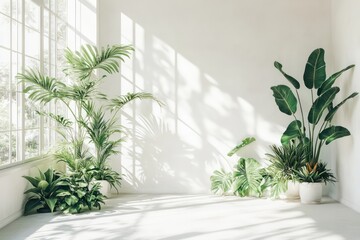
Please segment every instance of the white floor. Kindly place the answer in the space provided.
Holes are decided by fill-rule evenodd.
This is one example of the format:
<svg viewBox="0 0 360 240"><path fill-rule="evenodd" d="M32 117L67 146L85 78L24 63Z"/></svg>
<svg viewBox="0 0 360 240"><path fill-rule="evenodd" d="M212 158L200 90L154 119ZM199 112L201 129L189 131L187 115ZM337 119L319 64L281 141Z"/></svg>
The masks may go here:
<svg viewBox="0 0 360 240"><path fill-rule="evenodd" d="M341 240L360 239L360 214L336 202L326 199L319 205L302 205L297 202L288 202L281 200L274 201L265 199L243 199L235 197L225 197L200 195L122 195L115 198L109 199L102 211L88 212L77 215L45 214L38 214L22 217L4 228L0 230L0 240L36 239L83 240L97 239L108 240L112 239L153 240L203 239L208 240L235 239L242 240L246 239L257 240L271 239L278 240L284 239L319 240Z"/></svg>

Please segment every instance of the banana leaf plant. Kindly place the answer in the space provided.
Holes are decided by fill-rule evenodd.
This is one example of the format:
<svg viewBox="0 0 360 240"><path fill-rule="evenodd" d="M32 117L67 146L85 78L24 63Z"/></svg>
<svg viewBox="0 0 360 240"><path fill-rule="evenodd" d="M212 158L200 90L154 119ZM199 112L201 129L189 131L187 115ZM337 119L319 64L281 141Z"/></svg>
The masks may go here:
<svg viewBox="0 0 360 240"><path fill-rule="evenodd" d="M334 86L335 81L340 77L342 73L354 67L356 65L350 65L343 69L327 77L326 74L326 65L324 57L325 53L324 49L320 48L314 50L308 58L303 76L304 84L309 91L309 96L311 100L311 107L305 116L305 109L303 109L302 100L299 93L300 86L300 82L296 79L283 71L281 63L275 61L274 65L289 82L292 89L286 85L279 85L271 87L275 101L280 111L288 115L292 116L294 120L287 127L281 138L281 143L285 145L295 141L304 146L307 146L308 155L307 162L314 164L318 162L323 145L327 145L337 139L350 135L350 131L344 127L333 124L333 118L340 107L348 100L358 95L358 93L354 92L338 103L334 103L335 98L340 91L340 87Z"/></svg>
<svg viewBox="0 0 360 240"><path fill-rule="evenodd" d="M83 45L79 51L65 50L65 66L63 70L65 77L61 78L46 76L36 69L28 69L23 73L16 75L24 87L24 93L40 108L36 111L42 115L53 119L58 125L57 129L60 134L70 145L74 142L84 144L77 149L84 149L89 145L94 150L88 160L92 162L98 173L96 176L104 178L99 180L107 180L112 179L110 183L113 187L116 184L120 185L119 177L113 178L114 174L110 169L107 163L109 158L113 155L118 153L117 148L123 140L120 135L123 131L123 127L117 124L117 120L120 110L128 103L138 99L149 99L154 100L161 104L151 93L142 92L130 93L113 98L110 98L105 94L99 91L99 86L109 75L120 72L120 63L128 57L133 50L132 46L124 45L116 45L104 47L100 49L94 46L88 45ZM67 116L44 111L45 107L53 103L57 103L65 106L70 117ZM113 173L109 178L106 173ZM83 139L89 139L89 141L83 141Z"/></svg>

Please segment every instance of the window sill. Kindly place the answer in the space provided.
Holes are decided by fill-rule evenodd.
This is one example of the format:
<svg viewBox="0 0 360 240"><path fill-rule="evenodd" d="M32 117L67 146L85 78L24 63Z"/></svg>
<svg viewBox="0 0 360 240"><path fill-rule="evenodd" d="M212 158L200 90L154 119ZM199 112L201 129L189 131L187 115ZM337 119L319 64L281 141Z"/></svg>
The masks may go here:
<svg viewBox="0 0 360 240"><path fill-rule="evenodd" d="M25 167L31 167L47 161L51 161L55 159L54 158L52 155L43 155L41 156L40 156L23 161L19 162L12 163L10 164L6 164L2 166L0 166L0 175L2 175L4 173L8 173L9 171Z"/></svg>

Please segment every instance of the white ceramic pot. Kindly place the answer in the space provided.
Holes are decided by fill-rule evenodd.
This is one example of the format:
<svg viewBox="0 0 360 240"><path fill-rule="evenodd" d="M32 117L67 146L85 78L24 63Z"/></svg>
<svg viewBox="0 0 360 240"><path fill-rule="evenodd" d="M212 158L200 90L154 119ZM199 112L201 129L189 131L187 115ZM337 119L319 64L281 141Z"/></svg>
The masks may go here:
<svg viewBox="0 0 360 240"><path fill-rule="evenodd" d="M298 199L299 197L299 182L295 181L296 182L292 181L288 181L287 186L288 188L286 192L285 191L285 195L286 199Z"/></svg>
<svg viewBox="0 0 360 240"><path fill-rule="evenodd" d="M93 184L99 183L100 185L100 191L99 189L100 193L101 193L105 196L109 198L111 194L110 190L111 186L110 183L104 180L93 180Z"/></svg>
<svg viewBox="0 0 360 240"><path fill-rule="evenodd" d="M304 182L300 184L299 192L300 194L301 203L308 204L314 204L319 203L321 202L322 194L322 183L310 183Z"/></svg>

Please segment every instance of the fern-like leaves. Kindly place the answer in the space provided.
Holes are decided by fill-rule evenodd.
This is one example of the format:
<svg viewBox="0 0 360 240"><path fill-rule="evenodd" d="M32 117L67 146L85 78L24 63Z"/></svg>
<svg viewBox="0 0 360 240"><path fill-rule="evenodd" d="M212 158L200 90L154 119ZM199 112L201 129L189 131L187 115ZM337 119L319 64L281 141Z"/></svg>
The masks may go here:
<svg viewBox="0 0 360 240"><path fill-rule="evenodd" d="M68 74L74 73L81 81L87 78L92 74L95 69L103 69L106 73L111 74L118 72L120 67L120 62L124 60L125 57L129 57L130 53L133 49L131 46L125 45L118 45L108 46L103 48L99 51L96 46L88 45L83 45L79 51L73 51L68 48L65 52L65 57L69 66L64 70Z"/></svg>
<svg viewBox="0 0 360 240"><path fill-rule="evenodd" d="M30 99L36 102L39 102L44 104L50 102L51 100L58 99L64 97L64 93L63 90L66 86L62 82L58 81L54 78L49 77L42 74L38 71L30 69L31 70L27 70L22 74L17 74L17 78L25 83L24 93L28 93Z"/></svg>

